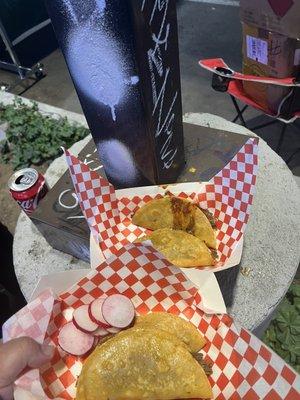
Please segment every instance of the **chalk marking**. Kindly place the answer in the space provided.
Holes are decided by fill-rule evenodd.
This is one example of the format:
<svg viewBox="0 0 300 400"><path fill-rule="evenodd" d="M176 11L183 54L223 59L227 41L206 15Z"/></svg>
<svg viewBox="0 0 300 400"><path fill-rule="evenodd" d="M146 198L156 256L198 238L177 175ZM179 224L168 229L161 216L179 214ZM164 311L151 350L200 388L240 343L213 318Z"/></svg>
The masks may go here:
<svg viewBox="0 0 300 400"><path fill-rule="evenodd" d="M153 103L152 116L157 115L157 124L155 133L155 137L157 137L164 134L164 141L160 151L160 157L163 164L163 168L167 169L171 167L178 150L177 148L172 148L173 128L175 117L173 110L178 95L178 91L175 92L168 110L166 117L163 116L166 105L165 96L166 88L169 81L170 67L164 67L163 62L162 49L167 52L168 46L168 40L170 32L170 23L166 23L167 12L169 4L169 0L156 0L152 10L149 25L151 26L156 11L163 12L162 20L158 34L152 33L152 41L155 47L147 51L148 59L148 64L150 73L152 90L152 97ZM146 0L144 0L142 4L142 12L144 8ZM163 78L163 82L161 83L161 78Z"/></svg>

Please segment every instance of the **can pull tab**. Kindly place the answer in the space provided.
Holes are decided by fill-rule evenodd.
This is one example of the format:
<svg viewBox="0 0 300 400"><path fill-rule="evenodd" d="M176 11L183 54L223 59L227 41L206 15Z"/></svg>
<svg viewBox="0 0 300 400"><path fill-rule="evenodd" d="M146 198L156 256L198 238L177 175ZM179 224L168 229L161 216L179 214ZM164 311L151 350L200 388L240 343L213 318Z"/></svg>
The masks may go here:
<svg viewBox="0 0 300 400"><path fill-rule="evenodd" d="M24 185L29 187L34 184L37 179L36 178L36 173L32 172L29 170L28 172L27 170L25 174L22 174L18 177L17 177L16 181L15 181L17 185Z"/></svg>
<svg viewBox="0 0 300 400"><path fill-rule="evenodd" d="M16 182L18 184L22 184L29 185L31 184L33 179L32 180L32 176L29 176L29 174L27 175L23 175L18 178Z"/></svg>
<svg viewBox="0 0 300 400"><path fill-rule="evenodd" d="M14 173L10 178L8 182L9 189L12 190L19 192L21 191L25 191L31 187L37 182L38 178L38 172L35 170L31 168L24 168Z"/></svg>

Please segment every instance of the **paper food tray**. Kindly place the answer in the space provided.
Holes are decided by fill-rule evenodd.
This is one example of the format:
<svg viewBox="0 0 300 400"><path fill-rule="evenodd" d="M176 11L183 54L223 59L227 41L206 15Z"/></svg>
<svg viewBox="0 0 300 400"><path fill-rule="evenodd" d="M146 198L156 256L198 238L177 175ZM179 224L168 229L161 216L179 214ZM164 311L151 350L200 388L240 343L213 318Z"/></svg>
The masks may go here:
<svg viewBox="0 0 300 400"><path fill-rule="evenodd" d="M136 209L152 199L161 197L168 193L191 199L202 208L210 211L215 216L217 227L217 237L219 261L216 267L199 268L198 271L217 271L232 267L239 263L241 256L242 246L241 242L248 222L255 189L258 161L258 140L250 137L247 142L226 166L207 183L180 183L162 186L154 186L115 190L111 184L67 151L65 152L67 161L74 186L81 208L95 239L99 244L104 260L112 254L116 254L125 245L132 242L147 231L133 224L131 220L132 215Z"/></svg>
<svg viewBox="0 0 300 400"><path fill-rule="evenodd" d="M229 315L208 315L201 311L201 293L179 270L162 259L160 254L138 243L137 247L130 245L120 251L118 256L114 255L95 271L91 271L75 285L58 297L49 289L40 294L37 298L8 320L3 327L4 341L26 335L45 343L55 345L56 351L53 360L40 371L32 370L23 375L16 383L19 392L24 389L41 399L59 399L72 400L75 395L77 378L81 371L83 358L67 355L57 347L57 337L60 327L72 318L72 309L89 302L103 293L110 294L118 291L132 299L138 314L143 314L152 311L167 311L178 315L192 322L206 338L208 342L202 351L205 360L213 363L213 373L210 379L213 391L213 398L218 400L239 399L247 400L272 399L295 400L299 398L300 378L285 362L248 331L237 326Z"/></svg>

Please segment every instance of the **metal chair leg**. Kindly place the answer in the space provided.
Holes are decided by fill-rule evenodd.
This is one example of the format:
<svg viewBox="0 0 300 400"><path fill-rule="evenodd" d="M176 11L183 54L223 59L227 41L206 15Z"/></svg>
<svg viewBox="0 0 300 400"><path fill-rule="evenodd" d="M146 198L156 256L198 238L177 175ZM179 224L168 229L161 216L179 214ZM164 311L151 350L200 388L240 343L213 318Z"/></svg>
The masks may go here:
<svg viewBox="0 0 300 400"><path fill-rule="evenodd" d="M277 153L279 153L284 139L285 132L287 128L287 124L283 123L282 129L280 135L276 150Z"/></svg>
<svg viewBox="0 0 300 400"><path fill-rule="evenodd" d="M244 112L248 107L248 105L246 105L242 108L241 113L242 115ZM239 115L237 115L232 121L234 124L236 122L239 117Z"/></svg>
<svg viewBox="0 0 300 400"><path fill-rule="evenodd" d="M238 117L245 128L246 127L247 127L246 123L244 119L241 111L235 98L233 97L235 96L230 95L231 98L238 115Z"/></svg>

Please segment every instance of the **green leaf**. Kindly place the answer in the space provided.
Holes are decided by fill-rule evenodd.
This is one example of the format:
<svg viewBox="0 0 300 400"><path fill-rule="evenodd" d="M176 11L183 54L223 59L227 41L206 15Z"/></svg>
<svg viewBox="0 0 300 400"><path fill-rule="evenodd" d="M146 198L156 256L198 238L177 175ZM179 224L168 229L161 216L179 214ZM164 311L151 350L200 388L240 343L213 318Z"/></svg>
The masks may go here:
<svg viewBox="0 0 300 400"><path fill-rule="evenodd" d="M37 165L41 162L41 158L37 157L35 157L31 159L31 163Z"/></svg>
<svg viewBox="0 0 300 400"><path fill-rule="evenodd" d="M11 162L15 169L25 166L29 166L32 162L38 164L48 160L52 160L60 154L60 144L69 147L75 142L85 137L90 132L86 129L76 124L71 125L66 118L55 119L48 115L43 115L39 112L37 103L26 104L19 98L15 98L14 103L7 105L0 104L0 121L8 123L8 127L6 131L7 143L9 144L9 148L0 147L0 154L7 151L7 157L1 156L1 160Z"/></svg>
<svg viewBox="0 0 300 400"><path fill-rule="evenodd" d="M10 159L8 154L3 154L5 155L1 155L1 161L3 161L6 165L8 163Z"/></svg>
<svg viewBox="0 0 300 400"><path fill-rule="evenodd" d="M278 312L276 316L265 333L263 339L263 341L267 344L281 357L300 373L300 295L300 285L297 283L293 283L290 288L285 298L281 304Z"/></svg>
<svg viewBox="0 0 300 400"><path fill-rule="evenodd" d="M300 335L300 316L298 316L290 326L291 333L295 335Z"/></svg>
<svg viewBox="0 0 300 400"><path fill-rule="evenodd" d="M290 352L286 350L282 349L282 348L278 342L277 342L274 348L275 352L287 362L290 362L291 358L290 356Z"/></svg>
<svg viewBox="0 0 300 400"><path fill-rule="evenodd" d="M290 346L294 345L295 343L292 335L289 328L288 327L282 332L279 331L277 335L278 340L281 342L281 347L285 349L285 350L289 350Z"/></svg>
<svg viewBox="0 0 300 400"><path fill-rule="evenodd" d="M292 352L290 352L290 362L292 365L295 364L297 358L295 354Z"/></svg>
<svg viewBox="0 0 300 400"><path fill-rule="evenodd" d="M9 145L7 140L4 140L0 142L0 153L4 155L5 154L9 153Z"/></svg>
<svg viewBox="0 0 300 400"><path fill-rule="evenodd" d="M292 284L289 290L293 296L298 297L300 298L300 285L295 283L293 284Z"/></svg>
<svg viewBox="0 0 300 400"><path fill-rule="evenodd" d="M286 312L294 309L293 308L293 307L291 302L290 302L288 297L285 297L281 303L280 306L280 311L282 311Z"/></svg>
<svg viewBox="0 0 300 400"><path fill-rule="evenodd" d="M294 357L294 361L292 362L298 363L300 358L300 346L299 344L295 344L297 345L291 347L290 350L291 355Z"/></svg>
<svg viewBox="0 0 300 400"><path fill-rule="evenodd" d="M292 305L288 310L287 309L280 309L276 318L276 321L279 328L282 332L288 327L292 327L297 330L299 328L300 324L300 316L299 316L297 311L296 310Z"/></svg>
<svg viewBox="0 0 300 400"><path fill-rule="evenodd" d="M294 300L294 305L299 312L300 310L300 297L295 297Z"/></svg>
<svg viewBox="0 0 300 400"><path fill-rule="evenodd" d="M276 333L274 325L271 325L269 328L268 332L269 334L269 340L271 341L275 341L276 339Z"/></svg>

